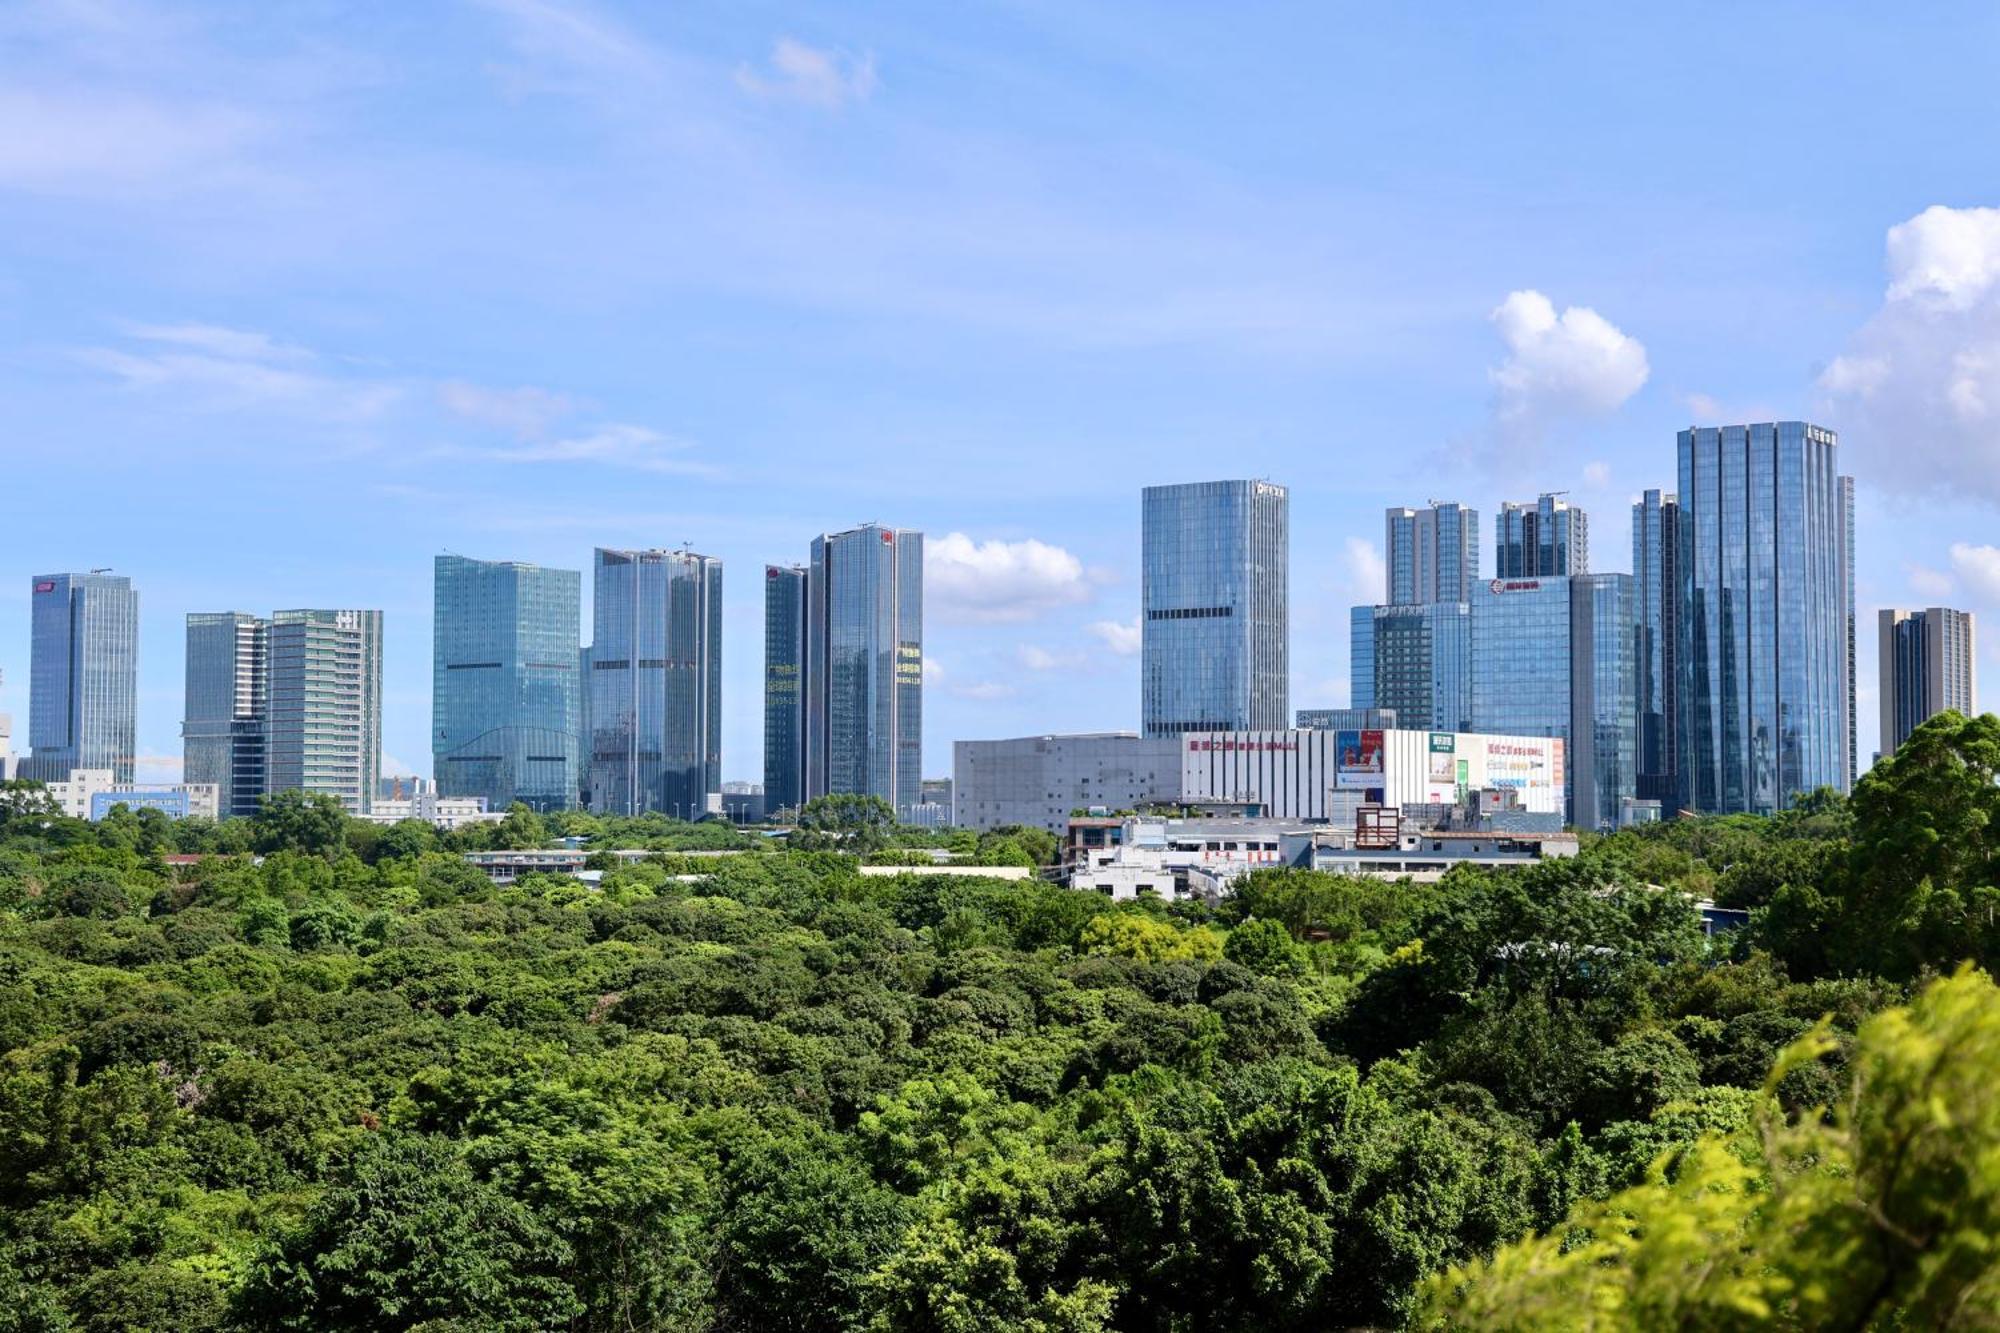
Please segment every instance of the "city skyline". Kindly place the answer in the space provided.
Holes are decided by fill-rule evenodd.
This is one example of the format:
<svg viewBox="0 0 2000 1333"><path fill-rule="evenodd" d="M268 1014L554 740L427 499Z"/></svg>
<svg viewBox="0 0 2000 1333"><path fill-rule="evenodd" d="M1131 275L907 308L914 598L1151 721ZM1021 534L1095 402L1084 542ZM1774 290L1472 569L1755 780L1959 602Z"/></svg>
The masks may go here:
<svg viewBox="0 0 2000 1333"><path fill-rule="evenodd" d="M1490 516L1543 488L1566 489L1594 518L1597 566L1617 568L1632 499L1676 484L1661 443L1685 425L1811 418L1839 432L1860 496L1856 605L2000 607L1992 440L1979 405L2000 399L1986 345L2000 318L1991 178L1940 125L1985 122L1984 11L1948 4L1889 26L1861 15L1707 9L1691 22L1540 6L1453 10L1451 22L1297 8L1251 23L1220 14L1029 8L922 18L903 5L847 14L579 3L448 5L399 25L356 26L332 10L259 24L237 5L16 6L0 29L7 141L38 148L0 158L0 206L11 240L0 310L12 490L36 498L91 492L91 521L58 504L20 506L0 547L14 570L116 568L141 584L137 767L155 780L177 776L185 612L221 606L366 605L386 612L385 743L394 769L429 769L431 559L441 549L577 569L592 549L694 545L740 571L798 558L797 535L892 519L932 537L925 771L946 771L951 737L1137 725L1137 484L1262 475L1289 486L1295 511L1291 704L1336 707L1348 672L1346 607L1379 596L1382 510L1447 494ZM1758 118L1651 94L1691 68L1718 80L1759 77L1771 50L1858 94ZM753 596L725 609L724 778L758 776L762 613ZM0 579L0 708L27 734L27 587ZM1875 653L1859 651L1858 754L1876 749Z"/></svg>

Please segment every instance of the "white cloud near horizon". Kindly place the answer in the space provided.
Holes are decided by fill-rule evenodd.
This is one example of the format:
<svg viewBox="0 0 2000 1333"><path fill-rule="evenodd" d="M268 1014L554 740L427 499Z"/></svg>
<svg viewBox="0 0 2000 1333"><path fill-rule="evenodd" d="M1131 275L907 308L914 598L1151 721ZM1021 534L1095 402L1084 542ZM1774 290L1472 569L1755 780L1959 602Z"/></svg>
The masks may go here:
<svg viewBox="0 0 2000 1333"><path fill-rule="evenodd" d="M1885 240L1887 282L1882 303L1818 376L1821 415L1840 432L1842 441L1879 465L1871 470L1871 483L1912 493L1962 491L2000 503L2000 208L1934 206L1888 229Z"/></svg>
<svg viewBox="0 0 2000 1333"><path fill-rule="evenodd" d="M1096 638L1114 655L1122 657L1135 656L1142 650L1143 634L1139 617L1135 615L1129 621L1099 620L1086 625L1086 632Z"/></svg>
<svg viewBox="0 0 2000 1333"><path fill-rule="evenodd" d="M1061 607L1083 603L1093 594L1081 561L1065 549L1033 539L976 541L960 531L926 540L925 580L927 605L947 621L993 623L1026 621Z"/></svg>
<svg viewBox="0 0 2000 1333"><path fill-rule="evenodd" d="M2000 548L1989 544L1975 544L1959 542L1949 548L1954 573L1985 606L2000 606Z"/></svg>
<svg viewBox="0 0 2000 1333"><path fill-rule="evenodd" d="M1512 291L1489 316L1506 349L1506 358L1488 373L1495 392L1495 409L1502 430L1516 437L1536 437L1554 421L1567 418L1600 416L1616 410L1645 384L1651 372L1643 345L1591 308L1572 305L1558 312L1550 298L1535 289Z"/></svg>
<svg viewBox="0 0 2000 1333"><path fill-rule="evenodd" d="M739 67L735 77L740 88L756 97L797 102L835 111L850 103L868 100L878 86L872 52L856 56L843 50L817 48L790 37L780 37L774 44L766 67L760 71L747 65Z"/></svg>

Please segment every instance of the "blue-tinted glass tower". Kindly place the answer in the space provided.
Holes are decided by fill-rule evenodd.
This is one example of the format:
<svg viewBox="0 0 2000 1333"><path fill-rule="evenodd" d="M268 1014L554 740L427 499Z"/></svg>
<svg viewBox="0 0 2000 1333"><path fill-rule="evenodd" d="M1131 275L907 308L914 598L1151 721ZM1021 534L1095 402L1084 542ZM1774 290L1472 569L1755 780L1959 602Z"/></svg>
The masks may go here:
<svg viewBox="0 0 2000 1333"><path fill-rule="evenodd" d="M1838 474L1836 434L1806 421L1685 429L1679 433L1678 593L1680 780L1686 804L1700 811L1769 813L1822 785L1848 791L1854 770L1852 481Z"/></svg>
<svg viewBox="0 0 2000 1333"><path fill-rule="evenodd" d="M1367 709L1376 707L1375 700L1374 650L1375 606L1357 606L1350 609L1350 708Z"/></svg>
<svg viewBox="0 0 2000 1333"><path fill-rule="evenodd" d="M21 765L21 776L43 782L64 781L75 769L111 770L114 782L133 782L136 757L136 651L139 599L128 578L103 572L37 575L31 582L31 647L29 723L30 754Z"/></svg>
<svg viewBox="0 0 2000 1333"><path fill-rule="evenodd" d="M184 782L217 786L219 815L244 817L256 814L267 785L266 757L269 691L269 620L242 612L190 613L186 621L185 711L183 724Z"/></svg>
<svg viewBox="0 0 2000 1333"><path fill-rule="evenodd" d="M1467 601L1478 578L1479 517L1477 511L1453 502L1432 501L1424 510L1400 507L1385 511L1385 602L1393 606Z"/></svg>
<svg viewBox="0 0 2000 1333"><path fill-rule="evenodd" d="M803 802L805 787L805 733L807 630L809 571L801 566L766 566L765 575L764 791L766 812L794 809Z"/></svg>
<svg viewBox="0 0 2000 1333"><path fill-rule="evenodd" d="M1395 710L1400 728L1464 731L1470 719L1471 638L1469 605L1463 601L1426 604L1353 608L1350 633L1356 682L1366 671L1370 707Z"/></svg>
<svg viewBox="0 0 2000 1333"><path fill-rule="evenodd" d="M1649 488L1632 507L1633 576L1637 636L1635 642L1638 763L1637 794L1641 799L1658 800L1669 813L1680 808L1678 708L1679 617L1676 575L1680 513L1676 495Z"/></svg>
<svg viewBox="0 0 2000 1333"><path fill-rule="evenodd" d="M1532 504L1508 502L1502 504L1496 523L1496 577L1506 579L1577 575L1589 572L1588 512L1570 504L1557 493L1544 493Z"/></svg>
<svg viewBox="0 0 2000 1333"><path fill-rule="evenodd" d="M720 810L722 561L687 551L598 549L594 556L593 638L589 656L588 808L603 814L632 815L655 812L692 820Z"/></svg>
<svg viewBox="0 0 2000 1333"><path fill-rule="evenodd" d="M1284 729L1288 724L1288 491L1265 481L1221 481L1145 488L1142 497L1142 723L1146 736L1164 736L1209 730Z"/></svg>
<svg viewBox="0 0 2000 1333"><path fill-rule="evenodd" d="M842 793L879 795L902 813L921 803L923 640L923 533L871 524L813 539L807 577L805 689L805 798Z"/></svg>
<svg viewBox="0 0 2000 1333"><path fill-rule="evenodd" d="M578 656L581 575L578 571L444 555L435 559L433 730L434 771L440 795L485 797L490 810L504 810L518 801L540 811L566 809L575 802L579 781L582 706Z"/></svg>

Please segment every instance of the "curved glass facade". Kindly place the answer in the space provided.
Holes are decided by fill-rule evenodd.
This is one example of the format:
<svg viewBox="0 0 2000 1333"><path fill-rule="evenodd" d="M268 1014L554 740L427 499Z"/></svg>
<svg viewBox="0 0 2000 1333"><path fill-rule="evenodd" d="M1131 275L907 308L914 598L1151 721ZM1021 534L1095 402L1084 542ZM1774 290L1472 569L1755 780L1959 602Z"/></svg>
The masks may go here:
<svg viewBox="0 0 2000 1333"><path fill-rule="evenodd" d="M1158 736L1217 730L1282 729L1288 724L1288 494L1285 487L1262 481L1224 481L1144 488L1142 500L1142 716L1145 735Z"/></svg>
<svg viewBox="0 0 2000 1333"><path fill-rule="evenodd" d="M581 745L581 690L577 646L580 630L580 572L440 555L435 562L433 733L434 770L440 796L484 796L490 810L504 810L517 801L543 811L569 808L577 799Z"/></svg>

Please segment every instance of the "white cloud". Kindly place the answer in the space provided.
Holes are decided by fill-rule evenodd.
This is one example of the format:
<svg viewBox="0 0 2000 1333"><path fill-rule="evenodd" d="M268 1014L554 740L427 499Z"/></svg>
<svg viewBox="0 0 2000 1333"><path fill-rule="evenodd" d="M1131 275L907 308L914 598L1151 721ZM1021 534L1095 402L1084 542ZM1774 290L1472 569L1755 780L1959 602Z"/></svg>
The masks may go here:
<svg viewBox="0 0 2000 1333"><path fill-rule="evenodd" d="M938 687L944 683L946 672L941 662L931 656L925 656L922 663L923 683L926 687Z"/></svg>
<svg viewBox="0 0 2000 1333"><path fill-rule="evenodd" d="M1912 591L1922 598L1941 599L1950 595L1954 585L1949 575L1922 565L1906 562L1905 569L1909 585Z"/></svg>
<svg viewBox="0 0 2000 1333"><path fill-rule="evenodd" d="M449 456L469 456L491 462L521 464L544 463L591 463L665 474L711 477L721 473L714 465L679 456L691 447L686 441L675 439L645 427L627 423L607 423L578 436L543 441L531 441L509 446L474 449L451 448L441 452Z"/></svg>
<svg viewBox="0 0 2000 1333"><path fill-rule="evenodd" d="M1558 313L1549 298L1536 290L1513 291L1489 316L1505 345L1507 358L1488 373L1496 391L1496 409L1504 429L1520 434L1535 434L1556 418L1605 414L1616 409L1644 385L1650 373L1644 347L1589 307L1571 306Z"/></svg>
<svg viewBox="0 0 2000 1333"><path fill-rule="evenodd" d="M1053 670L1063 663L1061 658L1045 649L1035 645L1021 645L1016 652L1016 659L1027 669L1033 671L1042 671Z"/></svg>
<svg viewBox="0 0 2000 1333"><path fill-rule="evenodd" d="M1872 460L1871 483L1909 491L1954 490L2000 502L2000 209L1933 207L1887 230L1885 253L1888 280L1882 304L1818 376L1819 413L1860 456Z"/></svg>
<svg viewBox="0 0 2000 1333"><path fill-rule="evenodd" d="M976 701L994 701L1012 697L1017 693L1016 686L998 681L976 681L948 686L949 692L958 697Z"/></svg>
<svg viewBox="0 0 2000 1333"><path fill-rule="evenodd" d="M574 405L569 396L526 385L512 389L493 389L457 380L447 380L438 385L439 402L455 415L508 432L523 439L538 438L556 421L570 412Z"/></svg>
<svg viewBox="0 0 2000 1333"><path fill-rule="evenodd" d="M0 187L54 194L95 195L116 192L172 193L236 170L237 159L268 133L255 118L231 108L159 101L104 89L39 91L17 85L0 89Z"/></svg>
<svg viewBox="0 0 2000 1333"><path fill-rule="evenodd" d="M1379 546L1364 538L1351 536L1346 539L1347 584L1346 597L1351 605L1376 604L1387 598L1386 562Z"/></svg>
<svg viewBox="0 0 2000 1333"><path fill-rule="evenodd" d="M1954 543L1949 550L1954 571L1982 603L1989 606L2000 605L2000 547L1982 544Z"/></svg>
<svg viewBox="0 0 2000 1333"><path fill-rule="evenodd" d="M976 542L964 533L954 532L926 542L926 603L948 620L988 623L1025 621L1055 609L1089 600L1092 591L1079 559L1064 549L1035 540Z"/></svg>
<svg viewBox="0 0 2000 1333"><path fill-rule="evenodd" d="M251 408L277 408L330 421L347 422L377 418L404 396L403 387L393 382L343 376L324 370L310 351L284 344L264 333L199 324L128 326L129 346L85 349L77 355L86 363L113 374L134 390L181 393L195 409L229 411Z"/></svg>
<svg viewBox="0 0 2000 1333"><path fill-rule="evenodd" d="M858 57L839 49L819 49L786 36L775 41L766 71L756 71L746 65L739 68L735 79L745 91L760 97L794 101L836 110L852 101L863 101L872 95L877 83L872 52Z"/></svg>
<svg viewBox="0 0 2000 1333"><path fill-rule="evenodd" d="M1601 461L1592 461L1583 467L1583 478L1590 487L1601 490L1609 486L1611 479L1611 470L1608 463Z"/></svg>
<svg viewBox="0 0 2000 1333"><path fill-rule="evenodd" d="M183 779L184 759L179 755L160 753L141 753L135 757L135 780L142 783L178 783Z"/></svg>
<svg viewBox="0 0 2000 1333"><path fill-rule="evenodd" d="M1086 631L1105 645L1115 656L1136 656L1141 650L1143 642L1142 626L1138 617L1134 616L1129 621L1101 620L1093 622L1086 626Z"/></svg>

